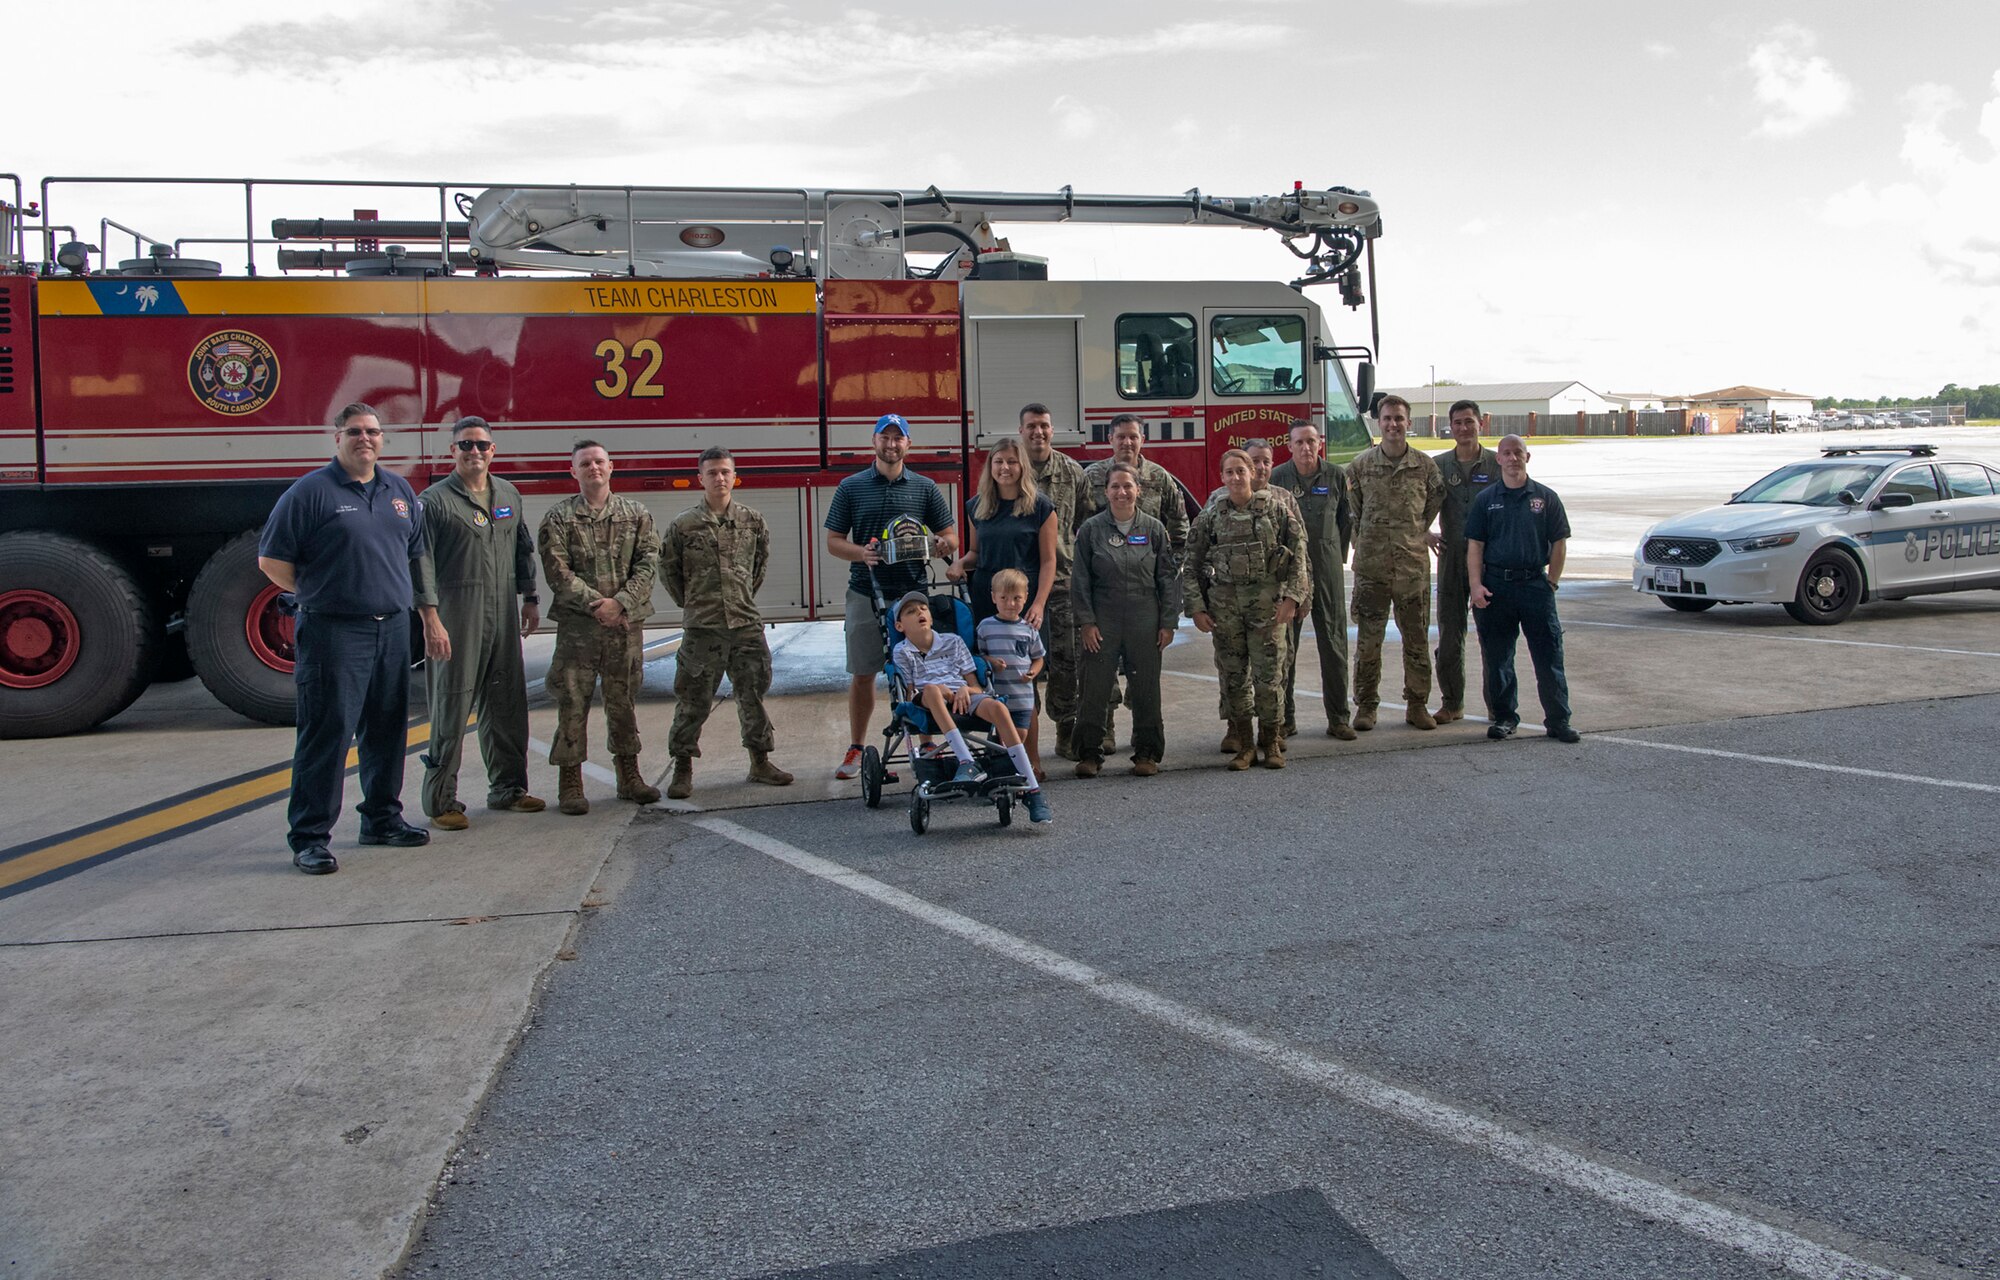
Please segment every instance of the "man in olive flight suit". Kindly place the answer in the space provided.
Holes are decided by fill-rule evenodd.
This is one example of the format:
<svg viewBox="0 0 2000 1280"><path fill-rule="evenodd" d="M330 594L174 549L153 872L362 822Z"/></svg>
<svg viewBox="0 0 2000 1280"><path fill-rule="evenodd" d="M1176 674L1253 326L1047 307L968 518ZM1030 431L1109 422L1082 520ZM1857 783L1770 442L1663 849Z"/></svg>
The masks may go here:
<svg viewBox="0 0 2000 1280"><path fill-rule="evenodd" d="M1443 504L1443 485L1434 461L1408 444L1409 405L1398 396L1384 396L1376 412L1382 440L1347 464L1346 473L1355 510L1353 613L1357 626L1354 666L1354 729L1368 731L1377 724L1383 645L1388 618L1393 609L1401 638L1407 723L1426 731L1437 727L1427 708L1431 679L1428 631L1430 584L1428 530Z"/></svg>
<svg viewBox="0 0 2000 1280"><path fill-rule="evenodd" d="M1301 508L1306 529L1312 583L1310 609L1320 665L1320 683L1330 737L1353 741L1357 736L1350 722L1348 687L1349 654L1344 563L1351 531L1352 517L1344 471L1324 461L1322 435L1313 423L1296 420L1289 435L1290 459L1272 470L1271 488L1292 494ZM1305 611L1294 621L1285 679L1285 715L1288 735L1296 730L1295 680Z"/></svg>
<svg viewBox="0 0 2000 1280"><path fill-rule="evenodd" d="M671 521L662 544L660 577L671 598L683 609L683 638L677 654L675 689L677 704L668 747L675 763L667 797L684 800L692 794L692 758L700 756L699 737L725 673L730 678L737 707L742 743L750 755L749 781L778 786L790 785L794 777L769 760L775 735L762 701L772 682L772 660L755 597L763 585L770 557L770 533L761 514L732 498L736 477L732 453L717 445L702 453L698 466L705 499Z"/></svg>
<svg viewBox="0 0 2000 1280"><path fill-rule="evenodd" d="M1475 401L1461 400L1452 405L1448 414L1455 448L1434 457L1444 485L1444 502L1439 515L1439 532L1430 537L1430 545L1437 555L1436 620L1439 641L1434 660L1442 704L1433 717L1439 725L1464 718L1465 676L1465 643L1470 606L1466 534L1467 515L1474 496L1503 478L1497 452L1480 445L1481 408Z"/></svg>
<svg viewBox="0 0 2000 1280"><path fill-rule="evenodd" d="M481 417L462 417L453 428L454 470L420 497L428 548L420 560L414 598L424 627L430 742L423 761L422 807L437 830L465 830L470 824L456 789L468 715L476 715L481 752L488 774L487 808L497 811L540 812L546 803L528 793L527 759L529 727L521 640L540 624L534 572L534 549L517 488L489 472L496 450L491 430Z"/></svg>

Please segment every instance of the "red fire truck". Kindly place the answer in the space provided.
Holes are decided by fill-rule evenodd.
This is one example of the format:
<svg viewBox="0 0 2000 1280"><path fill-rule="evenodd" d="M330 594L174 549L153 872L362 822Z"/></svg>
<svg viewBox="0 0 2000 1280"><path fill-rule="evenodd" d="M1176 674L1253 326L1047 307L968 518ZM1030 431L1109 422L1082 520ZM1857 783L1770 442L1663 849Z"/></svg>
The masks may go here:
<svg viewBox="0 0 2000 1280"><path fill-rule="evenodd" d="M566 471L573 439L598 439L618 460L618 485L668 518L699 499L692 462L709 445L729 446L777 545L761 604L770 620L822 619L840 612L843 576L818 531L834 484L871 459L870 424L889 410L914 424L913 466L960 494L987 444L1013 432L1023 403L1051 405L1059 446L1086 460L1106 456L1109 419L1136 412L1148 425L1148 456L1206 495L1222 450L1311 418L1336 438L1365 443L1354 387L1372 383L1373 307L1366 345L1336 346L1307 286L1334 285L1350 309L1367 301L1381 214L1367 194L1342 188L1249 198L985 192L467 186L205 179L69 178L0 200L0 737L81 731L119 713L154 679L197 674L224 704L260 722L291 722L291 624L255 564L256 533L283 488L331 455L331 415L352 400L374 404L391 433L383 457L419 487L448 471L448 424L468 413L490 420L503 449L497 466L538 509L574 487ZM995 225L1040 223L1247 228L1276 234L1302 265L1295 281L1063 281L994 232ZM119 262L56 221L79 195L140 186L240 198L241 230L164 241L103 218L98 239L130 234L136 256ZM366 185L420 217L276 218L261 235L256 209ZM213 252L243 261L227 274Z"/></svg>

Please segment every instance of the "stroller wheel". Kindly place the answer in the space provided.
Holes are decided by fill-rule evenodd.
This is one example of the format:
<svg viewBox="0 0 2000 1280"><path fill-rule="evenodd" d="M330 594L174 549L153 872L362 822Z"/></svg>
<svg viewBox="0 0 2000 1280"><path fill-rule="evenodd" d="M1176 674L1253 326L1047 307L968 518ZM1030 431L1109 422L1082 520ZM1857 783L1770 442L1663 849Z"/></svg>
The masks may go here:
<svg viewBox="0 0 2000 1280"><path fill-rule="evenodd" d="M930 821L931 801L919 793L913 797L910 812L910 822L914 833L920 835L926 832Z"/></svg>
<svg viewBox="0 0 2000 1280"><path fill-rule="evenodd" d="M872 809L880 806L884 781L885 770L881 755L877 748L871 745L863 749L861 767L862 794L865 806Z"/></svg>
<svg viewBox="0 0 2000 1280"><path fill-rule="evenodd" d="M1014 813L1014 794L1012 790L1003 788L996 793L995 804L997 812L999 826L1006 827L1012 824Z"/></svg>

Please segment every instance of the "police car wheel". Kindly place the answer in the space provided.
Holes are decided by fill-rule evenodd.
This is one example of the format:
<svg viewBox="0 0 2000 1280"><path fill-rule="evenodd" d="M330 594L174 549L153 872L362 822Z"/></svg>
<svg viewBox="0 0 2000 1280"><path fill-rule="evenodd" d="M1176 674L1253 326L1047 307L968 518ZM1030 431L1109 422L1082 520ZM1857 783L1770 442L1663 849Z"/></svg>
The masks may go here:
<svg viewBox="0 0 2000 1280"><path fill-rule="evenodd" d="M1826 548L1816 553L1810 560L1801 576L1795 599L1783 606L1794 620L1807 625L1833 625L1845 620L1859 603L1862 595L1862 582L1859 567L1850 554L1835 548Z"/></svg>
<svg viewBox="0 0 2000 1280"><path fill-rule="evenodd" d="M188 596L185 631L189 655L202 682L223 705L253 720L275 725L296 723L295 651L292 619L279 614L275 606L276 591L257 565L258 531L240 533L214 553L198 573Z"/></svg>
<svg viewBox="0 0 2000 1280"><path fill-rule="evenodd" d="M863 797L865 806L872 809L880 806L883 788L885 771L880 752L871 745L863 748L860 770Z"/></svg>
<svg viewBox="0 0 2000 1280"><path fill-rule="evenodd" d="M151 608L134 575L109 555L86 542L56 534L32 531L0 534L0 738L47 737L79 732L109 719L128 707L147 686L159 634Z"/></svg>
<svg viewBox="0 0 2000 1280"><path fill-rule="evenodd" d="M1699 613L1712 608L1718 601L1710 597L1660 596L1659 598L1664 605L1677 612L1688 613Z"/></svg>

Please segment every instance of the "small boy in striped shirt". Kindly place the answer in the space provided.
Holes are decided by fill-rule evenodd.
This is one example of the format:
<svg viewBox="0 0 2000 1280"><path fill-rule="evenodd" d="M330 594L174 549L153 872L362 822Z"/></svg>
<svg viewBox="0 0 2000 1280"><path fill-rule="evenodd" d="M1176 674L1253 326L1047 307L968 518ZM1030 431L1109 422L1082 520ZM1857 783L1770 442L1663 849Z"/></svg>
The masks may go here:
<svg viewBox="0 0 2000 1280"><path fill-rule="evenodd" d="M1024 572L1008 568L993 575L991 591L997 615L980 620L975 633L978 651L992 669L991 691L1006 702L1016 729L1022 733L1038 778L1040 773L1031 731L1035 712L1033 680L1045 664L1046 649L1039 631L1022 617L1028 598L1028 579Z"/></svg>

